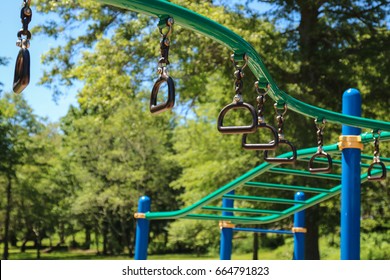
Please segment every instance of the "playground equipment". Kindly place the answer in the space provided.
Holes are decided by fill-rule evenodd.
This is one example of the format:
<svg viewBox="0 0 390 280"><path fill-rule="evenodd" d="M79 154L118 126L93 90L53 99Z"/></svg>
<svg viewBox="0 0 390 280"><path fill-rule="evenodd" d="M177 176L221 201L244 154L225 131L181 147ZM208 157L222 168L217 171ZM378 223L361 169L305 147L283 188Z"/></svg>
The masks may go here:
<svg viewBox="0 0 390 280"><path fill-rule="evenodd" d="M246 231L253 230L238 225L271 223L295 214L294 229L282 233L294 234L295 242L294 259L303 259L304 237L304 210L341 193L341 259L360 259L360 184L368 180L385 180L388 168L382 162L390 162L389 158L381 158L379 154L379 139L386 141L390 139L390 122L361 118L361 98L359 92L354 89L347 90L343 97L343 112L339 113L330 111L310 105L295 99L278 88L258 54L251 45L239 36L221 25L194 12L164 0L98 0L107 4L160 18L158 25L162 38L161 45L161 57L159 61L159 77L154 86L151 94L150 109L151 113L160 113L173 107L175 96L174 82L167 72L169 45L169 37L172 32L174 23L204 35L224 45L233 51L232 59L235 69L235 95L232 103L222 109L217 122L218 131L227 134L243 134L241 146L245 149L264 150L264 163L227 184L195 203L183 209L169 212L150 212L150 198L141 197L138 212L134 215L137 220L136 245L135 259L147 259L149 220L166 219L196 219L221 221L221 259L230 259L233 231ZM288 109L316 120L318 140L318 147L296 150L295 146L284 138L283 132L284 116ZM251 180L266 172L311 177L321 179L342 181L332 188L318 188L267 183ZM256 89L258 94L257 103L257 113L253 106L243 102L241 90L243 85L243 69L248 66L257 79ZM287 197L268 197L241 195L234 193L240 187L263 188L297 192L294 199ZM250 126L223 126L223 120L228 110L248 110L253 118ZM234 208L233 200L247 200L290 205L282 210ZM343 125L339 143L323 146L323 133L325 122ZM278 131L265 123L263 109L266 95L274 100L278 123ZM272 133L274 141L262 144L249 144L246 140L246 134L253 133L266 127ZM371 159L370 155L360 155L363 145L375 141L374 161L370 164L360 163L361 159ZM309 171L277 167L281 164L292 163L298 161L309 162ZM268 151L276 148L281 144L289 146L292 151L273 158L268 157ZM168 99L165 103L157 104L158 90L165 81L168 86ZM332 173L332 165L342 165L342 175ZM222 197L222 207L209 204ZM328 164L325 168L314 168L316 162ZM361 128L371 129L373 133L361 133ZM304 193L314 193L312 197L305 199ZM341 155L342 160L334 160L331 156ZM368 168L367 173L360 174L361 168ZM164 34L161 29L168 26L168 32ZM14 87L16 93L23 87ZM208 212L222 212L221 215ZM249 214L246 216L233 214ZM243 61L243 66L237 65ZM18 71L18 77L23 75ZM27 68L27 64L21 68Z"/></svg>
<svg viewBox="0 0 390 280"><path fill-rule="evenodd" d="M360 259L360 230L356 226L360 226L360 183L368 180L367 173L360 175L360 167L369 168L371 178L385 178L387 167L378 163L389 160L378 157L379 149L376 149L376 156L372 164L359 164L362 145L378 139L376 131L390 131L390 122L360 118L360 96L357 90L350 90L345 93L344 109L342 114L312 106L295 99L279 89L265 67L261 59L253 47L239 36L223 26L192 11L166 1L151 0L147 1L133 0L102 0L102 2L160 18L160 22L169 17L175 19L175 23L211 38L232 50L234 54L232 58L235 69L235 96L232 103L222 109L217 122L219 131L226 134L243 133L242 146L246 149L264 149L266 162L229 183L195 203L183 209L169 212L150 212L150 205L146 206L140 203L139 213L134 214L137 219L136 259L147 259L148 221L158 219L176 219L180 218L225 221L222 225L229 225L229 228L222 227L222 249L229 251L233 228L229 224L259 224L270 223L298 213L307 208L338 195L342 191L342 214L341 259ZM294 111L317 120L318 147L295 151L295 146L283 139L283 115L287 109ZM330 189L252 182L251 180L265 172L269 172L312 177L331 180L342 180L341 184ZM229 193L241 186L317 193L307 200L246 196ZM290 206L282 211L273 211L265 209L246 209L240 208L211 206L207 204L221 198L231 200L253 200L271 203L282 203ZM242 84L242 69L248 66L257 78L258 100L258 112L249 104L244 102L241 94ZM247 109L252 117L251 125L242 127L225 127L222 121L228 110ZM343 124L343 135L338 143L323 147L322 138L325 120L329 123ZM278 117L278 133L271 127L266 125L262 113L266 94L276 102L275 107ZM268 128L274 136L274 142L263 144L247 144L245 135L264 127ZM309 171L297 170L277 167L280 163L292 162L297 160L309 162ZM274 158L268 158L267 151L276 148L280 143L289 145L292 151ZM340 165L344 162L342 175L322 173L331 172L332 165ZM313 168L313 162L324 162L328 164L324 169ZM374 134L360 134L360 128L372 129ZM379 135L383 141L390 139L389 132L383 132ZM236 216L232 213L254 213L259 216ZM330 155L340 155L340 149L342 154L342 160L331 160ZM222 215L203 213L194 213L195 211L222 212ZM304 233L300 231L296 238L302 242ZM298 254L296 259L302 259L304 254ZM143 197L140 201L149 201L148 197ZM302 253L303 246L295 247ZM220 256L228 259L231 254L225 252L227 256ZM242 67L237 64L243 62Z"/></svg>

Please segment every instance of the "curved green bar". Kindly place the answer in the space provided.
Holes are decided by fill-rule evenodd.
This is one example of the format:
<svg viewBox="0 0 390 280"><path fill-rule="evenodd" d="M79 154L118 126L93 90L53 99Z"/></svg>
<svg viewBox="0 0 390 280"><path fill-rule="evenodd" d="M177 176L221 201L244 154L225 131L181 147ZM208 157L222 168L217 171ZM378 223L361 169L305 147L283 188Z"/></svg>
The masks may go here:
<svg viewBox="0 0 390 280"><path fill-rule="evenodd" d="M377 130L390 131L390 122L380 121L357 117L349 116L319 108L305 103L290 96L278 88L255 49L251 45L238 35L221 25L213 21L190 10L163 0L97 0L97 1L122 8L157 17L163 18L169 15L174 18L176 23L186 28L207 36L231 49L236 54L241 54L246 53L249 57L249 66L257 79L266 80L270 84L269 96L279 103L286 103L289 109L310 117L320 119L324 118L329 122Z"/></svg>

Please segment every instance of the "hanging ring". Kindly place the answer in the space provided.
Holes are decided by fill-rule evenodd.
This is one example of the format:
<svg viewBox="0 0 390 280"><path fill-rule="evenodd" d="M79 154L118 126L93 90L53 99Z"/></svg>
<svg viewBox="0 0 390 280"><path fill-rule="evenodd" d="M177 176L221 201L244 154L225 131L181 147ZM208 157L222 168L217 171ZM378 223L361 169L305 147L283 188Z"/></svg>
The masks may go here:
<svg viewBox="0 0 390 280"><path fill-rule="evenodd" d="M254 133L257 129L257 115L254 107L250 104L243 102L237 102L235 103L233 102L222 109L218 117L217 124L218 131L224 134L235 134L250 133ZM252 118L252 122L250 125L246 126L223 126L223 122L224 118L228 111L232 110L236 110L239 109L247 109L250 113Z"/></svg>
<svg viewBox="0 0 390 280"><path fill-rule="evenodd" d="M275 128L265 123L260 123L262 124L258 124L257 129L261 129L264 128L269 129L272 133L273 138L274 140L266 144L262 143L257 143L253 144L251 143L247 143L247 134L243 134L242 139L242 148L246 149L247 150L274 150L278 147L279 141L278 133Z"/></svg>
<svg viewBox="0 0 390 280"><path fill-rule="evenodd" d="M18 94L22 92L27 86L29 84L30 78L30 56L29 52L27 48L22 47L19 51L16 61L15 68L13 86L13 91Z"/></svg>
<svg viewBox="0 0 390 280"><path fill-rule="evenodd" d="M163 67L162 72L159 77L157 81L155 83L152 90L150 100L150 112L154 114L158 114L170 109L174 107L175 99L175 87L173 79L169 77L166 71L165 67ZM168 97L166 102L159 104L157 104L157 99L160 87L165 82L166 82L168 87Z"/></svg>
<svg viewBox="0 0 390 280"><path fill-rule="evenodd" d="M387 175L387 170L385 164L378 159L377 161L373 160L375 161L369 166L368 171L367 177L369 181L380 181L386 179ZM381 175L373 176L372 173L372 169L376 168L374 169L380 168L381 170Z"/></svg>
<svg viewBox="0 0 390 280"><path fill-rule="evenodd" d="M277 157L273 158L269 158L268 155L268 150L265 150L264 153L264 160L271 163L277 163L284 164L282 163L289 164L293 164L296 162L297 158L297 151L294 145L287 140L283 139L279 139L279 145L284 144L290 147L291 148L292 156L287 158L279 158Z"/></svg>
<svg viewBox="0 0 390 280"><path fill-rule="evenodd" d="M309 167L309 171L314 174L319 173L330 173L332 170L332 164L333 162L331 156L327 153L320 150L311 157L308 165ZM328 163L327 167L319 168L314 168L314 160L318 158L326 158Z"/></svg>

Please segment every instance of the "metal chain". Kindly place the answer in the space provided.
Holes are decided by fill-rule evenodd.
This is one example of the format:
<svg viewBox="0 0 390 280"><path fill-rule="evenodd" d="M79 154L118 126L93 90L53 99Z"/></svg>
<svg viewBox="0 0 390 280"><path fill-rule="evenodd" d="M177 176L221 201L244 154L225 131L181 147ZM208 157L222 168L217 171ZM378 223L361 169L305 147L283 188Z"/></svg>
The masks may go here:
<svg viewBox="0 0 390 280"><path fill-rule="evenodd" d="M170 64L169 59L170 37L173 31L174 19L169 17L166 21L166 25L168 26L168 30L166 34L162 33L162 28L159 28L160 33L162 37L161 41L160 42L160 48L161 56L158 62L158 73L161 74L165 71L166 71L166 66Z"/></svg>
<svg viewBox="0 0 390 280"><path fill-rule="evenodd" d="M380 133L382 133L378 130L376 133L377 133L377 137L373 131L374 145L374 153L373 162L375 163L379 163L380 161L380 149L379 151Z"/></svg>
<svg viewBox="0 0 390 280"><path fill-rule="evenodd" d="M287 107L286 103L284 106L284 110L283 112L277 109L278 104L276 103L275 102L274 106L276 114L277 114L276 119L278 123L278 136L280 140L283 140L284 138L283 128L284 126L284 116L287 111Z"/></svg>
<svg viewBox="0 0 390 280"><path fill-rule="evenodd" d="M255 82L255 88L258 95L256 99L257 103L258 117L258 123L259 125L263 123L265 123L264 114L264 104L266 100L265 96L268 94L268 85L265 91L264 89L259 87L259 81Z"/></svg>
<svg viewBox="0 0 390 280"><path fill-rule="evenodd" d="M24 0L20 15L22 24L22 28L17 34L18 39L16 44L18 47L25 48L29 48L30 45L31 33L28 29L28 26L31 21L32 17L32 11L30 7L30 4L31 0ZM22 35L27 37L25 39L22 38Z"/></svg>
<svg viewBox="0 0 390 280"><path fill-rule="evenodd" d="M315 119L315 122L317 130L317 140L318 148L317 153L322 153L323 151L323 131L325 127L326 120L324 118L321 123L322 124L319 124L317 119Z"/></svg>
<svg viewBox="0 0 390 280"><path fill-rule="evenodd" d="M233 99L233 103L238 103L243 102L242 94L243 84L243 80L244 74L243 70L247 65L248 57L245 53L243 57L245 62L243 66L241 66L241 67L237 65L235 60L234 59L234 53L231 57L231 59L235 68L234 77L235 75L234 87L235 91L235 95Z"/></svg>

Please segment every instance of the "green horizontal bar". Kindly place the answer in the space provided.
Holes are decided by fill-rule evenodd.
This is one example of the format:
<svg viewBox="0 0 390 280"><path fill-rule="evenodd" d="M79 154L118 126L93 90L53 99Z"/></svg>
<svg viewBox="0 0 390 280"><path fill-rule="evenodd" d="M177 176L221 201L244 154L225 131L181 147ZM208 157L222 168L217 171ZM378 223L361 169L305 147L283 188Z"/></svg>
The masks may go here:
<svg viewBox="0 0 390 280"><path fill-rule="evenodd" d="M304 201L278 198L263 197L255 196L236 195L227 194L223 196L224 198L240 200L256 201L269 202L285 204L306 204L306 202Z"/></svg>
<svg viewBox="0 0 390 280"><path fill-rule="evenodd" d="M283 168L272 168L268 171L272 173L285 174L300 176L310 177L315 178L327 179L336 180L341 180L341 175L333 174L314 174L308 171L291 169Z"/></svg>
<svg viewBox="0 0 390 280"><path fill-rule="evenodd" d="M218 211L236 212L245 213L266 214L280 214L283 212L274 210L259 209L241 208L220 207L212 206L205 206L201 208L205 210Z"/></svg>
<svg viewBox="0 0 390 280"><path fill-rule="evenodd" d="M327 159L323 158L317 158L316 157L315 162L327 163L328 161ZM342 161L338 160L332 160L333 164L341 166L342 165ZM371 164L360 163L361 167L368 168L370 165ZM301 161L305 161L307 162L311 160L308 158L302 158ZM382 168L376 165L372 168L376 169L380 169ZM390 170L390 166L386 166L386 169ZM385 163L386 161L383 160ZM390 158L389 161L390 163ZM385 157L384 159L386 159ZM382 159L380 160L382 161ZM372 157L371 158L372 160Z"/></svg>
<svg viewBox="0 0 390 280"><path fill-rule="evenodd" d="M269 183L259 182L248 182L243 185L251 187L257 187L275 189L279 189L295 191L311 192L316 193L320 193L325 192L323 193L327 193L331 192L327 189L319 188L313 188L309 187L299 186L286 185Z"/></svg>
<svg viewBox="0 0 390 280"><path fill-rule="evenodd" d="M361 140L363 144L369 143L374 141L372 133L363 133L359 136L361 136ZM382 131L380 135L380 140L381 142L385 141L389 141L390 139L390 132L384 131Z"/></svg>
<svg viewBox="0 0 390 280"><path fill-rule="evenodd" d="M215 215L199 214L190 214L188 215L183 217L183 219L187 219L206 220L219 220L217 221L225 220L230 221L235 224L240 223L248 223L255 222L259 218L257 217L252 217L232 216ZM266 217L273 217L275 218L279 215L270 215Z"/></svg>
<svg viewBox="0 0 390 280"><path fill-rule="evenodd" d="M373 155L369 156L371 155L367 155L363 154L361 156L362 159L367 159L372 161L373 159ZM383 163L384 162L390 163L390 158L380 157L380 159Z"/></svg>
<svg viewBox="0 0 390 280"><path fill-rule="evenodd" d="M235 53L239 54L246 53L249 58L248 64L251 70L257 79L266 80L269 84L270 88L268 94L271 98L279 103L286 103L289 109L312 118L324 118L329 122L371 129L380 129L384 131L390 131L390 123L382 121L350 116L316 107L305 103L296 99L282 91L278 87L266 68L261 58L255 49L246 41L241 37L222 25L195 12L174 4L167 1L159 0L99 0L97 1L125 9L134 11L161 18L162 17L168 15L175 19L175 23L185 28L202 34L224 45L229 48Z"/></svg>

